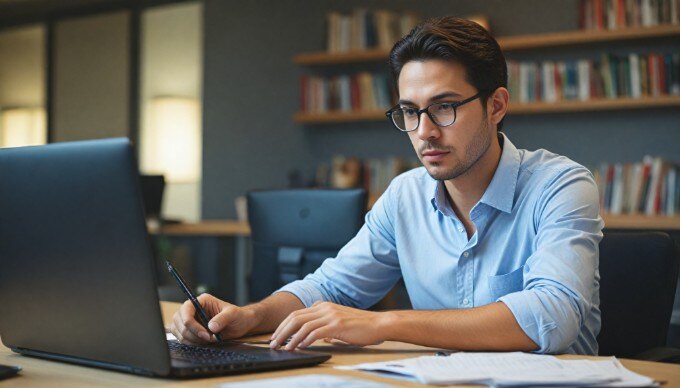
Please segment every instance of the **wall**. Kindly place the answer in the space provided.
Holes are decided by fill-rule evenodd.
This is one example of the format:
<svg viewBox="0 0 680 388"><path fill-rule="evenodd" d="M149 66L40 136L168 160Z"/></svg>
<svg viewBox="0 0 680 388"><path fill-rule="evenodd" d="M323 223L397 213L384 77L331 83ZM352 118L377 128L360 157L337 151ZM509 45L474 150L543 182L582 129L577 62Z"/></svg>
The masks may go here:
<svg viewBox="0 0 680 388"><path fill-rule="evenodd" d="M169 96L188 98L198 101L199 107L202 95L202 69L203 65L202 36L202 4L195 2L168 6L154 7L144 11L142 18L140 108L140 159L142 172L151 173L153 162L148 159L150 142L148 135L153 124L150 120L151 101L154 97ZM197 180L177 182L168 182L164 195L163 214L166 218L176 218L192 221L200 220L200 176ZM200 122L198 126L200 133Z"/></svg>
<svg viewBox="0 0 680 388"><path fill-rule="evenodd" d="M54 91L53 132L55 141L64 141L124 136L128 136L129 64L129 12L122 11L113 13L64 20L56 23L55 32L54 61Z"/></svg>
<svg viewBox="0 0 680 388"><path fill-rule="evenodd" d="M45 72L45 60L43 52L45 29L41 26L25 26L2 31L0 35L0 108L21 106L34 107L43 107L45 102L45 90L44 86Z"/></svg>
<svg viewBox="0 0 680 388"><path fill-rule="evenodd" d="M306 70L293 65L291 58L297 53L325 50L325 14L332 9L347 13L356 7L419 10L425 17L450 14L462 16L480 13L488 15L494 35L501 36L577 29L577 0L547 0L420 1L361 1L321 2L309 0L285 1L264 0L253 2L205 0L205 76L204 147L203 218L235 217L232 199L250 189L286 185L288 171L300 169L310 179L316 163L327 162L337 153L362 157L395 155L413 158L413 152L405 135L398 133L385 122L308 126L293 124L291 117L298 107L298 77ZM680 162L677 146L680 142L680 109L660 109L507 117L505 130L517 146L530 149L547 148L589 165L604 161L639 161L645 153L663 156ZM543 56L579 58L583 55L599 55L599 49L627 49L631 44L608 45L592 48L571 48L507 54L509 59L528 56L538 60ZM650 42L643 42L639 47L646 51Z"/></svg>

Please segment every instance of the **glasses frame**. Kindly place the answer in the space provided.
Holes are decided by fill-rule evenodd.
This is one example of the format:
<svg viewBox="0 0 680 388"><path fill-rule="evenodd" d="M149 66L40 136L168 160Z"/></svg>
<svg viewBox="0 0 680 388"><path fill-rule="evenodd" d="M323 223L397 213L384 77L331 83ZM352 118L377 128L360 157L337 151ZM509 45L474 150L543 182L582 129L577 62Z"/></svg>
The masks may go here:
<svg viewBox="0 0 680 388"><path fill-rule="evenodd" d="M417 124L414 129L408 130L399 128L392 118L392 114L396 111L402 109L399 105L396 105L385 113L386 116L393 125L401 132L411 132L417 130L420 124L420 120L422 113L426 113L432 122L439 127L447 127L452 125L456 122L457 116L457 108L474 100L481 97L485 93L481 91L476 94L464 100L456 102L435 102L422 109L416 109L418 120ZM448 105L454 109L454 119L449 125L440 125L428 109L435 105Z"/></svg>

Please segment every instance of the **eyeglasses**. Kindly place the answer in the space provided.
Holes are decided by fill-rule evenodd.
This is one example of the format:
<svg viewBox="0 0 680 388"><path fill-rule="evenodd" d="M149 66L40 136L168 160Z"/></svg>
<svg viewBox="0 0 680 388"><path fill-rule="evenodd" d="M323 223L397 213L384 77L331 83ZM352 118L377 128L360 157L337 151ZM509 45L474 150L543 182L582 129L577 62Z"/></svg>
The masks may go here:
<svg viewBox="0 0 680 388"><path fill-rule="evenodd" d="M456 119L456 109L461 106L480 97L481 97L482 91L473 96L464 100L457 102L436 102L422 109L418 109L413 107L406 107L396 106L386 112L386 115L392 122L397 129L403 132L409 132L417 129L420 123L421 114L425 112L434 123L440 127L446 127L452 125Z"/></svg>

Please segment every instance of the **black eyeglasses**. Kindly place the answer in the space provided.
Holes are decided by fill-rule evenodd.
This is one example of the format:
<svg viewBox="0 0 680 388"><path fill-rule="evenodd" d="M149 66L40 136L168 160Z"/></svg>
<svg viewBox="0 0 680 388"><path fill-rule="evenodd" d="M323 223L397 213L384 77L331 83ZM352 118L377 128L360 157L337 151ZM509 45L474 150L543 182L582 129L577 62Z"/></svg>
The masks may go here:
<svg viewBox="0 0 680 388"><path fill-rule="evenodd" d="M386 112L386 115L392 122L397 129L403 132L409 132L417 129L420 123L420 118L422 113L426 113L435 124L440 127L446 127L452 125L456 119L456 109L461 106L482 96L482 91L473 96L458 102L436 102L422 109L418 109L413 107L402 107L398 105Z"/></svg>

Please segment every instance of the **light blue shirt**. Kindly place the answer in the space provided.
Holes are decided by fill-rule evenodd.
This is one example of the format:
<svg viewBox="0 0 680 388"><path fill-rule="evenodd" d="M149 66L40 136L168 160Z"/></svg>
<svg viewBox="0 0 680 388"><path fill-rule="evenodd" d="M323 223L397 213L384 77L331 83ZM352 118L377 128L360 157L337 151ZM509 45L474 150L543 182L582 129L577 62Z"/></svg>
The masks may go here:
<svg viewBox="0 0 680 388"><path fill-rule="evenodd" d="M320 300L361 308L369 307L378 302L402 276L414 309L466 309L500 301L506 304L523 330L540 348L540 353L568 353L596 355L598 351L596 337L600 329L598 247L604 224L600 217L597 187L589 170L565 157L544 150L530 151L518 149L502 133L503 141L502 155L494 176L483 196L469 213L476 230L471 239L447 200L444 185L430 177L423 167L409 171L396 177L365 218L365 223L356 236L333 259L327 259L317 271L278 290L293 293L308 307Z"/></svg>

